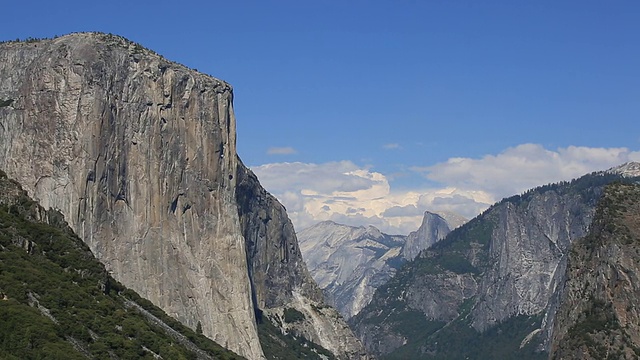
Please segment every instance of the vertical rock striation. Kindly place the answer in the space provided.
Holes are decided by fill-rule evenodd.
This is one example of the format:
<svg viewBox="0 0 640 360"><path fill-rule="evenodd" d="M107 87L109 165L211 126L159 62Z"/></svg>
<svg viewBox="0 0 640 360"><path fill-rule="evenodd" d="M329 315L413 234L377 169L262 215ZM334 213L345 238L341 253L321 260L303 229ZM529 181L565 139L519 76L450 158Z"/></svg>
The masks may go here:
<svg viewBox="0 0 640 360"><path fill-rule="evenodd" d="M404 267L384 286L378 289L370 304L349 321L372 353L425 358L464 357L480 352L483 356L500 358L504 351L538 358L548 350L571 242L586 235L593 218L596 203L606 184L623 178L617 174L604 172L587 175L573 181L543 186L504 200L490 208L479 216L452 232ZM460 348L461 343L474 343L475 348Z"/></svg>
<svg viewBox="0 0 640 360"><path fill-rule="evenodd" d="M322 304L322 295L306 272L292 227L282 206L264 190L237 157L232 89L227 83L168 61L151 51L117 36L95 33L77 33L54 39L27 43L13 42L0 44L0 168L24 185L29 194L43 206L60 210L76 233L86 242L96 256L117 279L192 328L200 321L204 335L250 359L265 358L258 339L255 317L255 308L277 308L298 301ZM322 345L338 354L362 353L362 347L345 325L346 330L327 337ZM317 322L340 327L344 322L322 315Z"/></svg>
<svg viewBox="0 0 640 360"><path fill-rule="evenodd" d="M46 208L59 209L74 229L116 278L192 328L200 321L205 335L249 358L262 358L252 311L245 247L235 201L236 168L235 125L232 104L232 89L228 84L171 62L119 37L103 34L85 33L32 43L4 43L0 51L0 98L13 100L12 105L0 109L0 167L24 185L25 189Z"/></svg>
<svg viewBox="0 0 640 360"><path fill-rule="evenodd" d="M428 248L443 238L455 227L450 225L441 215L427 211L424 214L423 220L419 229L409 234L402 249L402 256L408 260L412 260L423 250Z"/></svg>
<svg viewBox="0 0 640 360"><path fill-rule="evenodd" d="M364 351L363 345L356 338L336 310L325 305L322 292L310 275L303 259L291 221L287 217L284 207L260 186L256 177L251 171L242 166L238 166L237 177L238 184L236 193L242 229L246 244L250 276L256 307L265 311L265 315L276 319L276 323L283 324L283 330L302 336L322 346L342 359L367 359L368 355ZM284 314L286 309L294 309L304 315L304 320L287 324Z"/></svg>
<svg viewBox="0 0 640 360"><path fill-rule="evenodd" d="M598 206L594 220L588 235L572 244L569 256L562 297L554 327L550 358L555 359L637 359L640 354L640 258L640 185L611 184L607 189Z"/></svg>

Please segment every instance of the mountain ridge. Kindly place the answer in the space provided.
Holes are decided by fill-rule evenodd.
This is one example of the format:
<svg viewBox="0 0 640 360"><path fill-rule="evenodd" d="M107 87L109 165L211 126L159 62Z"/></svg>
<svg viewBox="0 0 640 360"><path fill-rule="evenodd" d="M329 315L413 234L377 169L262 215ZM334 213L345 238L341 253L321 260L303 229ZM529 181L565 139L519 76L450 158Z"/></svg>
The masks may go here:
<svg viewBox="0 0 640 360"><path fill-rule="evenodd" d="M0 125L0 167L23 185L29 194L46 208L59 209L71 226L119 281L132 288L193 329L200 322L204 334L248 358L263 359L264 355L259 339L257 320L271 303L277 309L300 306L297 293L319 307L324 303L314 295L316 285L303 267L296 239L283 207L266 193L237 157L233 92L230 84L167 60L142 46L115 35L98 33L76 33L52 39L28 42L7 42L0 44ZM313 316L332 329L335 337L320 337L310 331L305 334L313 341L322 341L341 358L365 357L362 347L341 319L324 313ZM251 195L250 207L241 207L238 203L246 193ZM265 269L278 269L270 278L259 277ZM251 229L262 222L262 228Z"/></svg>
<svg viewBox="0 0 640 360"><path fill-rule="evenodd" d="M402 263L415 257L418 253L444 237L450 230L448 223L438 214L426 211L420 228L407 236L386 234L372 226L351 226L329 221L320 222L299 232L300 246L308 268L314 279L325 293L330 303L338 309L344 318L348 319L357 314L370 300L375 290L389 280Z"/></svg>
<svg viewBox="0 0 640 360"><path fill-rule="evenodd" d="M3 303L0 307L4 326L0 332L0 357L5 359L48 358L64 359L153 357L184 359L240 359L242 358L167 316L164 312L113 279L86 246L68 226L60 212L45 209L29 198L18 183L11 180L0 169L0 298Z"/></svg>
<svg viewBox="0 0 640 360"><path fill-rule="evenodd" d="M600 359L604 358L635 359L640 355L640 334L638 306L640 295L637 280L640 275L640 270L638 266L640 246L640 187L639 183L631 184L614 183L607 187L597 208L593 224L588 235L573 244L569 257L562 298L554 328L550 354L551 359Z"/></svg>
<svg viewBox="0 0 640 360"><path fill-rule="evenodd" d="M566 266L566 257L572 240L585 236L591 223L597 201L605 185L625 178L619 175L603 171L586 175L570 182L545 185L502 200L448 235L398 271L392 279L377 290L370 304L349 322L371 352L384 358L458 358L468 356L484 358L544 358L548 350Z"/></svg>

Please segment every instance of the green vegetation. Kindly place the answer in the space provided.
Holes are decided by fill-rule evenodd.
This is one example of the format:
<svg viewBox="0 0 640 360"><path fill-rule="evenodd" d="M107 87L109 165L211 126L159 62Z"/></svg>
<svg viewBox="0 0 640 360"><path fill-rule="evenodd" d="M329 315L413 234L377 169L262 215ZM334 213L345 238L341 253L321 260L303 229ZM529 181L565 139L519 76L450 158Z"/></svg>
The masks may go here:
<svg viewBox="0 0 640 360"><path fill-rule="evenodd" d="M308 340L302 336L298 336L294 334L283 334L271 321L259 311L256 315L258 323L258 333L260 342L264 353L267 359L272 360L287 360L310 359L334 359L332 353L320 346Z"/></svg>
<svg viewBox="0 0 640 360"><path fill-rule="evenodd" d="M433 275L441 273L444 271L450 271L457 274L464 274L466 273L479 274L479 270L475 267L461 254L453 252L449 253L445 252L436 252L433 256L426 259L421 259L415 263L417 270L420 274L428 274Z"/></svg>
<svg viewBox="0 0 640 360"><path fill-rule="evenodd" d="M83 359L88 357L98 359L153 359L158 355L165 359L196 359L198 355L184 345L184 341L170 335L130 304L130 300L137 303L186 337L211 356L218 359L241 359L236 355L221 347L209 339L190 330L110 277L102 265L93 256L86 245L66 226L61 215L52 211L46 212L30 199L14 182L7 179L4 173L0 172L0 317L2 321L0 328L0 359ZM47 223L36 221L43 216Z"/></svg>
<svg viewBox="0 0 640 360"><path fill-rule="evenodd" d="M286 308L284 311L284 321L287 323L293 323L303 321L305 320L305 317L303 313L293 308Z"/></svg>
<svg viewBox="0 0 640 360"><path fill-rule="evenodd" d="M558 346L561 353L571 353L577 350L588 353L591 358L605 359L616 359L629 358L629 353L634 353L636 357L640 357L640 348L629 330L629 322L633 317L634 309L633 294L627 298L625 294L634 290L625 288L624 282L612 284L605 278L592 277L585 280L575 273L583 268L596 269L607 268L613 273L624 271L630 278L635 276L634 267L628 268L626 264L635 262L634 257L624 260L603 256L611 247L619 249L620 253L636 254L636 260L640 241L640 225L637 218L640 213L640 187L636 184L627 184L620 182L613 182L604 189L604 194L598 204L589 235L573 243L569 260L572 269L568 287L577 289L572 295L578 295L577 300L569 306L572 312L564 321L569 321L567 334L558 340ZM623 311L620 301L627 301ZM621 325L620 319L626 319L627 324ZM611 300L612 291L616 300Z"/></svg>
<svg viewBox="0 0 640 360"><path fill-rule="evenodd" d="M596 299L592 296L589 302L589 307L582 312L577 322L569 330L567 335L563 340L563 347L577 349L579 348L584 349L595 358L604 359L611 355L611 348L604 339L618 339L634 350L636 355L640 355L640 349L634 346L629 342L624 330L621 327L612 304ZM624 358L622 356L614 358Z"/></svg>
<svg viewBox="0 0 640 360"><path fill-rule="evenodd" d="M554 191L560 194L574 194L581 197L588 205L595 206L602 194L606 185L616 182L628 183L632 183L638 180L637 178L623 178L617 174L599 172L595 172L576 179L541 186L531 189L520 195L516 195L502 200L499 204L506 202L511 202L517 205L526 204L534 195L548 191Z"/></svg>
<svg viewBox="0 0 640 360"><path fill-rule="evenodd" d="M439 359L542 359L547 355L535 351L541 340L535 336L520 349L521 343L525 337L540 326L540 317L515 316L482 332L476 331L471 323L471 311L477 301L475 297L467 299L460 305L457 318L447 323L425 318L423 314L410 306L407 299L408 289L439 282L441 278L467 274L479 280L485 271L492 269L495 259L490 259L490 251L494 232L500 221L500 207L508 204L525 214L535 197L547 192L553 192L568 199L574 199L585 208L594 207L601 197L607 184L618 181L629 183L639 179L623 179L618 174L594 173L571 181L542 186L512 197L504 199L464 225L454 230L443 240L423 252L414 260L404 264L386 284L378 288L372 302L359 314L350 320L350 324L363 327L374 325L391 331L406 338L406 344L383 358L387 359L428 358ZM609 211L620 217L625 212L625 199L632 196L618 189ZM606 231L621 233L622 224L611 222L602 227ZM579 215L582 208L578 206L569 210ZM637 239L627 236L627 241L637 241ZM586 322L592 325L603 325L598 323Z"/></svg>
<svg viewBox="0 0 640 360"><path fill-rule="evenodd" d="M135 292L129 289L123 289L122 294L125 298L134 302L169 326L169 327L183 335L200 349L213 356L217 359L243 359L243 358L230 351L203 335L197 333L173 318L169 316L163 311L157 307L150 301L141 297Z"/></svg>
<svg viewBox="0 0 640 360"><path fill-rule="evenodd" d="M482 214L471 220L466 224L453 230L446 238L432 246L431 250L452 250L458 252L468 250L471 243L481 244L486 249L488 249L492 235L494 226L494 222L491 217L489 209Z"/></svg>
<svg viewBox="0 0 640 360"><path fill-rule="evenodd" d="M14 101L13 99L9 99L3 100L0 99L0 108L5 107L11 106Z"/></svg>
<svg viewBox="0 0 640 360"><path fill-rule="evenodd" d="M610 331L616 329L620 329L620 325L616 317L611 303L606 303L603 301L595 299L592 296L589 303L591 305L587 310L583 311L580 321L575 324L569 331L570 337L580 338L587 342L589 341L589 334L593 334L600 331Z"/></svg>
<svg viewBox="0 0 640 360"><path fill-rule="evenodd" d="M403 311L398 311L394 320L396 321L394 324L393 329L404 336L411 338L419 334L419 337L426 338L447 324L446 322L440 321L427 320L422 312L413 310L405 310Z"/></svg>
<svg viewBox="0 0 640 360"><path fill-rule="evenodd" d="M501 323L482 333L474 330L468 317L462 315L446 326L434 330L432 322L427 322L423 324L424 332L414 332L414 336L408 339L407 344L386 355L383 359L460 359L508 359L531 360L546 359L548 354L536 352L534 346L530 345L520 347L523 338L539 327L541 321L541 317L518 316Z"/></svg>

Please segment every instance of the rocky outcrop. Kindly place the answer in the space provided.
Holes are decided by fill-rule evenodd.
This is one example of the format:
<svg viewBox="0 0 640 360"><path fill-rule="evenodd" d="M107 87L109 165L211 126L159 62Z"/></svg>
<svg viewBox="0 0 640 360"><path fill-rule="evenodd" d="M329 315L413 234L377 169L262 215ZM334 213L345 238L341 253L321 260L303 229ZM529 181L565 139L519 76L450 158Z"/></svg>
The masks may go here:
<svg viewBox="0 0 640 360"><path fill-rule="evenodd" d="M325 221L303 230L298 233L303 256L313 277L326 294L330 304L338 309L345 319L350 319L369 303L376 289L387 282L401 265L441 239L463 220L460 216L451 213L446 216L457 225L452 227L441 215L426 211L422 223L418 230L406 236L384 234L374 227L354 227L340 224L330 221Z"/></svg>
<svg viewBox="0 0 640 360"><path fill-rule="evenodd" d="M156 54L118 36L81 32L55 39L24 43L9 42L0 46L0 168L23 184L28 193L46 208L58 209L115 278L161 307L168 313L194 329L199 321L204 334L225 346L251 359L264 358L257 334L254 308L293 302L293 288L312 299L319 299L314 286L305 274L296 241L283 209L254 182L237 191L239 181L246 185L249 176L237 157L232 89L227 83L168 61ZM238 203L246 193L263 198ZM257 221L264 221L264 227L254 229Z"/></svg>
<svg viewBox="0 0 640 360"><path fill-rule="evenodd" d="M362 345L353 334L345 322L334 309L325 304L322 292L312 279L303 259L291 221L287 217L284 207L270 194L259 185L257 178L252 172L243 166L239 166L237 173L238 184L236 193L242 229L246 244L251 284L255 298L254 305L273 319L277 319L275 323L284 325L284 331L305 337L344 359L363 359L367 358ZM284 321L284 312L290 308L304 314L304 319L290 323Z"/></svg>
<svg viewBox="0 0 640 360"><path fill-rule="evenodd" d="M441 215L427 211L424 214L423 220L418 230L410 233L407 237L406 241L402 249L402 256L408 260L412 260L423 250L429 248L429 247L445 237L455 226L450 227L448 223Z"/></svg>
<svg viewBox="0 0 640 360"><path fill-rule="evenodd" d="M370 300L376 288L388 281L402 262L400 254L405 237L384 234L374 227L354 227L340 224L330 221L326 221L317 224L298 233L301 249L308 267L317 283L324 291L330 303L347 319L358 313Z"/></svg>
<svg viewBox="0 0 640 360"><path fill-rule="evenodd" d="M640 162L629 162L619 166L611 168L607 172L620 175L627 178L634 177L640 177Z"/></svg>
<svg viewBox="0 0 640 360"><path fill-rule="evenodd" d="M502 201L468 223L453 231L444 239L425 251L376 292L370 305L349 321L370 351L379 354L400 352L416 357L472 356L473 352L490 352L483 355L500 357L496 349L509 349L513 352L547 351L555 317L569 247L572 241L585 235L593 218L596 203L605 185L622 177L609 173L597 173L569 182L544 186ZM495 332L496 336L480 341L484 334L508 325L508 333L501 329ZM461 350L459 345L465 343L477 343L477 349ZM406 329L422 328L420 333Z"/></svg>
<svg viewBox="0 0 640 360"><path fill-rule="evenodd" d="M599 205L589 235L572 244L561 303L555 322L550 358L555 359L637 359L640 354L640 196L640 185L613 184L608 187Z"/></svg>

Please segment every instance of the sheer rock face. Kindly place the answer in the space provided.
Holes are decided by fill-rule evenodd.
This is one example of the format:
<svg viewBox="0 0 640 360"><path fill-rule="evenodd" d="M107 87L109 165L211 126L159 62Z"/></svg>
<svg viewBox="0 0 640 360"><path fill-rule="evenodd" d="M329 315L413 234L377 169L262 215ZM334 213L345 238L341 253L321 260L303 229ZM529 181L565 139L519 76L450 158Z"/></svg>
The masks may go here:
<svg viewBox="0 0 640 360"><path fill-rule="evenodd" d="M601 359L605 358L626 359L637 359L640 353L640 260L640 185L630 185L614 184L608 187L599 205L591 228L588 235L573 244L570 251L561 302L555 323L551 348L551 359Z"/></svg>
<svg viewBox="0 0 640 360"><path fill-rule="evenodd" d="M289 219L283 206L270 194L260 186L256 176L244 166L239 166L237 173L238 186L236 193L243 235L246 240L247 256L257 308L264 309L283 306L294 300L293 292L297 291L303 296L317 302L323 301L322 293L310 276L301 254L293 226Z"/></svg>
<svg viewBox="0 0 640 360"><path fill-rule="evenodd" d="M579 196L571 194L561 195L553 190L532 196L527 206L517 206L511 203L506 203L495 209L496 221L488 256L496 262L484 275L479 291L480 299L474 310L474 326L481 330L515 315L532 315L540 313L546 309L563 276L566 266L566 256L571 240L585 235L592 218L593 209L586 205Z"/></svg>
<svg viewBox="0 0 640 360"><path fill-rule="evenodd" d="M418 254L446 236L453 227L440 215L426 211L420 229L406 236L384 234L374 227L353 227L329 221L322 222L301 231L298 236L303 254L313 277L326 294L330 304L335 307L347 320L354 316L370 302L376 289L384 284L395 274L398 267L408 260L412 260ZM457 224L465 219L450 213L450 218Z"/></svg>
<svg viewBox="0 0 640 360"><path fill-rule="evenodd" d="M233 350L250 358L262 358L253 316L244 244L235 200L236 168L235 122L232 106L232 90L228 84L167 61L119 37L101 34L75 34L52 40L30 43L6 43L0 49L0 98L13 100L11 106L0 109L0 166L46 208L59 209L74 229L116 278L192 328L200 321L204 334Z"/></svg>
<svg viewBox="0 0 640 360"><path fill-rule="evenodd" d="M423 250L428 248L432 245L446 236L452 229L444 218L438 214L432 213L427 211L424 215L422 223L418 230L409 234L402 250L402 256L408 260L412 260Z"/></svg>
<svg viewBox="0 0 640 360"><path fill-rule="evenodd" d="M322 346L342 359L368 359L363 346L336 311L324 303L322 292L309 273L303 259L292 224L288 218L284 207L270 194L260 187L256 176L249 170L242 166L238 166L237 177L238 184L236 193L242 230L246 240L247 256L255 304L259 309L263 309L266 316L276 319L275 323L283 325L285 331L300 335ZM291 323L284 322L284 310L292 307L304 315L304 320Z"/></svg>
<svg viewBox="0 0 640 360"><path fill-rule="evenodd" d="M240 354L252 359L264 358L258 339L254 314L255 307L279 306L294 301L293 289L312 300L321 301L321 295L306 272L294 234L283 207L262 189L237 158L232 88L226 83L169 61L118 36L92 33L81 33L37 42L0 44L0 169L24 185L29 194L45 207L59 209L71 226L117 279L161 307L169 314L193 328L200 321L204 334ZM260 197L246 200L240 207L238 202L244 193ZM347 351L340 347L348 341L336 341L335 348ZM244 185L241 195L237 192L239 180Z"/></svg>
<svg viewBox="0 0 640 360"><path fill-rule="evenodd" d="M374 227L354 227L340 224L330 221L324 221L304 230L299 233L300 245L309 269L317 283L324 291L330 303L347 319L358 313L371 299L377 287L383 284L392 277L401 261L401 247L405 240L406 236L393 236L382 233Z"/></svg>
<svg viewBox="0 0 640 360"><path fill-rule="evenodd" d="M356 317L349 321L370 352L380 354L392 352L410 339L397 329L406 328L407 315L415 311L423 314L426 320L447 323L460 320L461 315L478 334L517 316L535 316L542 319L538 329L522 344L527 344L535 336L534 344L541 351L547 351L566 267L566 256L572 241L585 235L593 218L595 203L601 193L605 176L593 175L576 182L548 186L533 190L526 194L507 199L493 206L480 216L450 233L446 238L424 252L400 271L382 288L377 291L370 304ZM599 183L592 186L589 181Z"/></svg>

